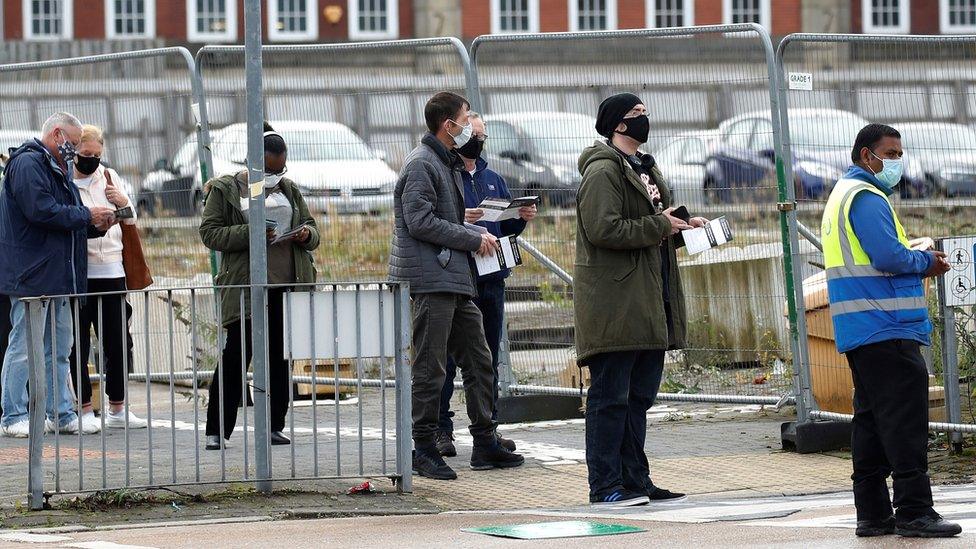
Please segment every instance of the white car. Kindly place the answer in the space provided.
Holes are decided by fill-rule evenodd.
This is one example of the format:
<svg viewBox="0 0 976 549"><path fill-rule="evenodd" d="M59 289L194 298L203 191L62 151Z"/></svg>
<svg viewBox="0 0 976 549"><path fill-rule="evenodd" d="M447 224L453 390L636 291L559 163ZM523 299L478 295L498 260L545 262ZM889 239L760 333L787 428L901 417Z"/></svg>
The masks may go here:
<svg viewBox="0 0 976 549"><path fill-rule="evenodd" d="M26 141L38 137L38 133L30 130L0 130L0 168L5 166L10 148L18 148Z"/></svg>
<svg viewBox="0 0 976 549"><path fill-rule="evenodd" d="M653 154L656 161L671 189L673 197L672 204L683 205L693 208L700 208L707 203L704 193L705 165L706 161L719 142L720 134L716 129L681 133L669 140Z"/></svg>
<svg viewBox="0 0 976 549"><path fill-rule="evenodd" d="M331 213L375 213L392 209L394 188L398 176L358 135L345 125L333 122L295 121L279 121L270 123L284 139L288 148L287 177L298 185L310 210ZM246 125L239 123L224 128L212 139L215 174L227 173L229 168L241 169L246 162Z"/></svg>

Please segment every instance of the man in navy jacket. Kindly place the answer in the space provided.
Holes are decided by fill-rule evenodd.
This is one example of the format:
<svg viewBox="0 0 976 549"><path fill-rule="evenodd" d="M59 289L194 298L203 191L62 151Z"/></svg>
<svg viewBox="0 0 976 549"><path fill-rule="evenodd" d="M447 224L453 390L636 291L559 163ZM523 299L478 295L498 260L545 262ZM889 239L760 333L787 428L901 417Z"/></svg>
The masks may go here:
<svg viewBox="0 0 976 549"><path fill-rule="evenodd" d="M19 298L85 293L87 289L87 238L101 236L116 221L110 208L83 206L77 188L71 180L72 164L82 131L80 120L68 113L55 113L44 123L41 140L33 139L12 151L4 172L3 188L0 194L0 295L9 296L11 330L2 370L2 418L0 422L0 435L22 438L29 435L27 380L29 364L27 359L29 318L26 306ZM44 341L46 361L47 409L47 429L68 433L78 433L78 419L72 408L72 396L67 382L69 374L68 359L73 340L72 319L69 299L61 297L44 302Z"/></svg>
<svg viewBox="0 0 976 549"><path fill-rule="evenodd" d="M478 113L470 110L469 117L473 131L472 139L457 151L464 164L462 175L464 189L465 221L481 225L497 238L519 235L536 215L536 206L521 208L519 218L496 222L478 221L485 215L478 207L485 198L512 199L504 178L490 169L481 155L487 136L485 124ZM474 301L482 313L486 339L491 350L494 373L492 420L497 417L499 349L503 326L505 281L511 270L506 269L495 273L478 277L477 282L478 297ZM453 395L456 366L450 359L447 365L447 375L442 392L438 434L436 439L438 450L443 456L450 457L457 455L453 442L453 413L450 409L450 402ZM513 441L498 436L499 444L514 452L516 447Z"/></svg>

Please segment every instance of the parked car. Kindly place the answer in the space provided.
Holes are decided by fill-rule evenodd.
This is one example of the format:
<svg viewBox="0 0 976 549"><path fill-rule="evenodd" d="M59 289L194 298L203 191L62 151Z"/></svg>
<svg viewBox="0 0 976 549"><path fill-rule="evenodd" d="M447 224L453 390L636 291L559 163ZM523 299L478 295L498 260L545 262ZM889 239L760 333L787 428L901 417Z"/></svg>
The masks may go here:
<svg viewBox="0 0 976 549"><path fill-rule="evenodd" d="M757 111L732 118L720 124L721 143L706 163L705 195L713 202L725 202L745 196L775 195L775 157L771 116L769 111ZM854 113L832 109L794 109L789 112L789 121L792 150L793 177L797 199L822 199L851 164L850 152L856 135L868 122ZM924 195L925 184L919 164L909 157L906 162L905 174L900 188L903 197Z"/></svg>
<svg viewBox="0 0 976 549"><path fill-rule="evenodd" d="M30 130L0 130L0 170L4 167L8 158L9 149L13 148L17 148L26 141L33 138L38 137L38 133Z"/></svg>
<svg viewBox="0 0 976 549"><path fill-rule="evenodd" d="M203 196L196 134L191 134L184 141L171 160L164 158L156 162L155 170L147 174L143 180L137 204L140 214L147 215L155 215L161 209L180 216L186 216L198 213L202 210ZM229 169L240 169L240 167L232 167Z"/></svg>
<svg viewBox="0 0 976 549"><path fill-rule="evenodd" d="M375 213L392 209L393 193L397 174L354 132L346 126L333 122L299 121L279 121L271 123L288 144L288 177L298 184L310 209L314 211L340 213ZM148 175L146 181L164 197L180 197L191 205L192 212L199 209L203 196L195 136L190 136L184 143L171 162L160 160L160 169ZM246 124L239 123L211 132L213 176L239 171L246 166L247 151ZM169 176L158 172L169 172Z"/></svg>
<svg viewBox="0 0 976 549"><path fill-rule="evenodd" d="M708 158L720 141L720 133L716 130L707 130L681 133L668 141L653 154L655 160L668 182L674 198L673 203L690 207L699 207L706 204L704 191L705 165Z"/></svg>
<svg viewBox="0 0 976 549"><path fill-rule="evenodd" d="M595 131L595 121L593 117L579 114L555 112L520 112L485 116L486 128L489 138L486 143L484 155L492 169L504 177L514 195L539 195L545 203L560 206L575 202L575 194L581 180L577 165L580 153L600 137Z"/></svg>
<svg viewBox="0 0 976 549"><path fill-rule="evenodd" d="M976 130L961 124L935 122L894 124L902 136L902 143L908 157L916 159L920 163L928 190L933 194L952 196L976 194Z"/></svg>

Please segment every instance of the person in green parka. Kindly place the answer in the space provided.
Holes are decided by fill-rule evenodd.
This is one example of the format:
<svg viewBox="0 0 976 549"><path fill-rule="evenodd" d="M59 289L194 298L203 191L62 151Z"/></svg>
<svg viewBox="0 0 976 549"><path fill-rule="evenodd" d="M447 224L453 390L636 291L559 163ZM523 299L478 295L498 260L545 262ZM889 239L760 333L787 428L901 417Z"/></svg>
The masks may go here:
<svg viewBox="0 0 976 549"><path fill-rule="evenodd" d="M249 285L249 244L247 171L220 176L207 183L207 195L200 228L201 239L208 248L221 253L220 267L215 282L219 289L221 324L228 331L221 362L210 385L206 429L206 449L215 450L222 448L221 437L229 439L234 429L242 396L242 372L251 361L251 342L250 301L246 291L242 301L241 289L226 286ZM282 136L265 122L264 144L265 154L265 173L264 178L266 218L276 223L276 229L268 229L267 280L270 285L315 283L316 275L311 252L319 246L319 232L297 185L283 175L287 172L287 146ZM271 444L291 444L283 432L289 404L288 363L284 354L282 324L284 294L288 287L272 287L267 292L268 323L267 327ZM275 243L277 237L296 230L292 236ZM245 344L245 356L241 357L242 337Z"/></svg>
<svg viewBox="0 0 976 549"><path fill-rule="evenodd" d="M684 496L655 486L650 478L648 461L644 451L647 410L653 405L661 382L666 350L681 348L685 343L686 315L673 238L679 231L705 225L705 218L692 218L686 222L674 216L669 189L652 156L638 152L638 147L649 139L649 119L643 102L633 94L617 94L602 101L595 129L606 138L583 150L578 163L582 181L577 196L577 232L574 295L578 364L589 367L591 378L586 410L586 455L591 505L616 507L646 504L651 500L673 500Z"/></svg>

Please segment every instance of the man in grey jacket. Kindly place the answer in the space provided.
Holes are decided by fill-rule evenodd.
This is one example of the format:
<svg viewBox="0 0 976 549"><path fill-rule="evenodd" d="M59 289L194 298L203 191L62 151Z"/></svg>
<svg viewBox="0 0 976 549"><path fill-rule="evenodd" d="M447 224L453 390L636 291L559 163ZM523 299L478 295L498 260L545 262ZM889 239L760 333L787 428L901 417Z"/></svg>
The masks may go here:
<svg viewBox="0 0 976 549"><path fill-rule="evenodd" d="M463 189L460 174L463 164L453 149L463 146L471 137L472 129L468 117L469 104L462 96L448 92L439 92L425 105L425 119L429 132L406 158L394 192L395 228L389 271L392 281L409 282L413 305L413 337L412 392L414 453L413 466L417 475L440 480L453 480L458 476L445 462L435 447L441 392L445 379L448 354L452 357L462 372L470 430L474 443L470 465L475 470L521 466L525 459L498 444L492 414L493 375L492 358L484 333L482 315L472 300L476 294L470 251L483 255L493 254L497 246L496 237L464 225Z"/></svg>

